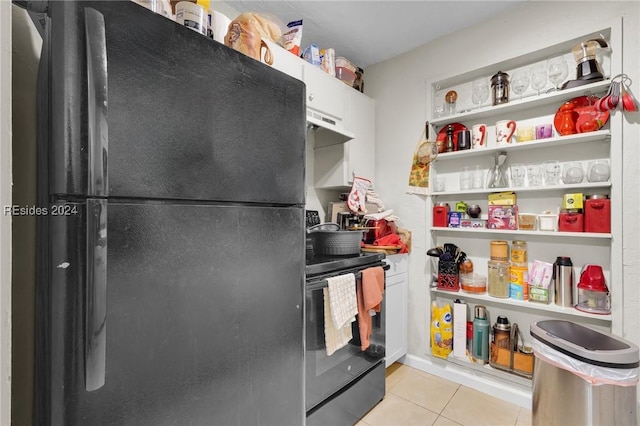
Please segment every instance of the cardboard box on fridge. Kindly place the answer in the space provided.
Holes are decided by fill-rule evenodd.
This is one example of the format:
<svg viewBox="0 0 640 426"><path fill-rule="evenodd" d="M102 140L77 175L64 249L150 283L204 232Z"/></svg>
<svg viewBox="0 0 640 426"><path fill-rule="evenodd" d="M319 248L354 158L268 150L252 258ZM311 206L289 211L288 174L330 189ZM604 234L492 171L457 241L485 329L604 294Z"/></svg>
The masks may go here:
<svg viewBox="0 0 640 426"><path fill-rule="evenodd" d="M493 229L518 230L518 209L517 205L488 205L488 214L487 229Z"/></svg>

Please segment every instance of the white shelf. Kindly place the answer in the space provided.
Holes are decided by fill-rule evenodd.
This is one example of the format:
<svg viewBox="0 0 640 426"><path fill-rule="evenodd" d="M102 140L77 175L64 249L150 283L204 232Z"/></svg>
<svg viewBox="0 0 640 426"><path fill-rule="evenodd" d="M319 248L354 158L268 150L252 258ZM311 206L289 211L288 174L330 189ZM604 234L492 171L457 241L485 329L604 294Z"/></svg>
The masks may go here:
<svg viewBox="0 0 640 426"><path fill-rule="evenodd" d="M610 129L591 132L543 139L525 142L515 143L493 147L464 150L438 154L435 160L435 162L469 157L478 157L503 151L510 152L532 149L545 149L578 143L586 143L602 141L609 141L611 136Z"/></svg>
<svg viewBox="0 0 640 426"><path fill-rule="evenodd" d="M532 388L532 380L521 376L494 368L488 364L482 365L473 363L469 360L465 358L459 358L450 354L445 361L456 365L462 367L500 378L501 379L513 382L526 388Z"/></svg>
<svg viewBox="0 0 640 426"><path fill-rule="evenodd" d="M575 317L589 318L605 322L611 322L613 317L609 314L606 315L592 314L580 311L574 308L558 306L552 303L547 304L508 298L499 298L493 297L487 294L476 294L459 291L455 292L442 290L435 288L431 288L431 292L450 298L461 298L486 302L503 305L516 306L520 308L532 310L538 312L542 311L549 312L556 314L562 314Z"/></svg>
<svg viewBox="0 0 640 426"><path fill-rule="evenodd" d="M503 112L509 112L509 113L531 109L537 107L555 104L559 106L563 102L579 96L601 93L605 93L610 84L611 80L604 80L602 81L569 89L556 91L539 95L535 95L519 100L511 100L507 103L494 106L486 106L435 119L431 121L431 125L438 127L454 122L459 122L465 120L477 120L496 116Z"/></svg>
<svg viewBox="0 0 640 426"><path fill-rule="evenodd" d="M560 238L566 238L570 237L574 238L597 239L611 239L612 235L609 233L597 233L575 232L543 231L508 230L498 229L476 228L466 228L432 227L432 232L453 232L479 234L507 235L530 236L539 236Z"/></svg>
<svg viewBox="0 0 640 426"><path fill-rule="evenodd" d="M528 187L517 187L497 188L485 189L467 190L432 192L429 194L433 197L452 195L457 195L490 194L498 192L506 192L511 191L519 193L520 192L543 192L548 193L553 191L562 192L576 189L581 190L609 188L611 187L611 181L603 182L573 184L548 186Z"/></svg>

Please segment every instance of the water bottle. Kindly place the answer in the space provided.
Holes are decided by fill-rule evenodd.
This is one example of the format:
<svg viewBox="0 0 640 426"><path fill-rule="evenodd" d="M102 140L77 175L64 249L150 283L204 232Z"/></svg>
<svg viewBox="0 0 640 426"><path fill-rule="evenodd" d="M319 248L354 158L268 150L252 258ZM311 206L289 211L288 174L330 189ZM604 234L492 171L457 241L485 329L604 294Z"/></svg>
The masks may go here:
<svg viewBox="0 0 640 426"><path fill-rule="evenodd" d="M573 295L574 289L573 266L570 257L559 256L554 263L553 268L553 273L552 277L554 285L555 304L564 307L574 307L574 299Z"/></svg>
<svg viewBox="0 0 640 426"><path fill-rule="evenodd" d="M489 330L490 326L487 318L486 307L481 305L476 305L474 311L472 355L474 362L480 364L487 364L489 360L489 344L490 332Z"/></svg>

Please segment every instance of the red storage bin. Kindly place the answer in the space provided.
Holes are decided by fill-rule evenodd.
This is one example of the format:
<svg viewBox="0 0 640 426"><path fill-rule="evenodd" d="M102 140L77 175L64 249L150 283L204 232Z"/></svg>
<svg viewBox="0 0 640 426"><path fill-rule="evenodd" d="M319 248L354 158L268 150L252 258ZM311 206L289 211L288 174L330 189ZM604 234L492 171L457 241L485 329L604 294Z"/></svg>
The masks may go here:
<svg viewBox="0 0 640 426"><path fill-rule="evenodd" d="M558 222L558 231L563 232L584 232L584 215L576 209L564 209L560 211Z"/></svg>
<svg viewBox="0 0 640 426"><path fill-rule="evenodd" d="M586 197L584 213L585 214L584 227L584 232L603 233L611 233L611 201L607 195L590 195Z"/></svg>

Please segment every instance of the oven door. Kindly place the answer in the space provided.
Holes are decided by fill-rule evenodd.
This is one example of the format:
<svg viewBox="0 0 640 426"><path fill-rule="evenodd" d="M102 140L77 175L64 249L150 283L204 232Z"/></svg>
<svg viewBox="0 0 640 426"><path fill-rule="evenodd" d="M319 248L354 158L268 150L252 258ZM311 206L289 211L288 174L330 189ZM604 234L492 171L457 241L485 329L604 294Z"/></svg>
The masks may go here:
<svg viewBox="0 0 640 426"><path fill-rule="evenodd" d="M352 323L353 338L346 346L327 356L324 333L324 309L323 288L327 288L327 281L323 279L307 281L305 294L306 302L306 347L305 351L306 379L306 407L307 413L363 375L370 371L379 363L384 361L385 329L384 319L385 305L384 297L381 306L381 311L372 317L372 334L370 339L371 345L365 352L361 351L358 324L357 320ZM345 272L333 274L338 275Z"/></svg>

